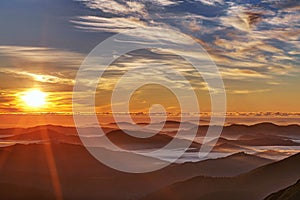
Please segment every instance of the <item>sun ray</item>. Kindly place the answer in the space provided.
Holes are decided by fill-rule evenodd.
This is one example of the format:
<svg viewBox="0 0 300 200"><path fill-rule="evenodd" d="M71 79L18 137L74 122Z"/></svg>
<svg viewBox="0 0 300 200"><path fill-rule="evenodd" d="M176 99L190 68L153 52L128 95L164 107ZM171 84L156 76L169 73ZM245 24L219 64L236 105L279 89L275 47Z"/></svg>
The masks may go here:
<svg viewBox="0 0 300 200"><path fill-rule="evenodd" d="M55 193L56 200L63 200L63 196L62 192L61 185L58 172L54 155L52 147L52 146L51 142L50 144L43 144L45 152L46 159L47 161L47 165L48 165L51 178L52 186L54 190L54 195ZM40 130L43 140L46 141L50 140L48 130L46 125L45 129L41 128ZM45 121L44 117L42 117L42 121L44 122Z"/></svg>

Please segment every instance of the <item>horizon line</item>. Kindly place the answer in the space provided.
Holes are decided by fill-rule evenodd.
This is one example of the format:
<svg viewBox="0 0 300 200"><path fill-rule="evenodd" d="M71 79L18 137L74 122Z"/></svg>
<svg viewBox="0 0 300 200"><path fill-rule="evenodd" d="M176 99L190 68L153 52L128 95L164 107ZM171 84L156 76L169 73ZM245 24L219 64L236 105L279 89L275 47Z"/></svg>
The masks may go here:
<svg viewBox="0 0 300 200"><path fill-rule="evenodd" d="M186 115L195 116L200 115L211 116L213 112L202 112L198 113L190 112L184 113L176 112L158 113L136 112L94 112L96 113L90 112L83 112L79 113L69 112L0 112L0 115L94 115L92 114L101 115L123 115L128 114L138 116L174 116L174 117L182 115ZM273 111L257 112L249 111L251 112L230 111L225 113L225 116L258 116L256 117L263 116L279 116L283 117L288 116L300 116L300 112L277 112ZM224 115L224 113L216 113L216 115Z"/></svg>

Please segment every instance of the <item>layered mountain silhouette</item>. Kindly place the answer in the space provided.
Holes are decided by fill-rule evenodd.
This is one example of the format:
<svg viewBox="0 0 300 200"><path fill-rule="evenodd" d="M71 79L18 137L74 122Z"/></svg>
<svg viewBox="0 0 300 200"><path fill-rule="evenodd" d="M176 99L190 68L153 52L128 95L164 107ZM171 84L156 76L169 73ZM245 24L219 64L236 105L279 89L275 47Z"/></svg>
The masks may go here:
<svg viewBox="0 0 300 200"><path fill-rule="evenodd" d="M262 199L269 194L282 188L292 184L300 178L300 153L295 155L281 161L266 165L241 175L228 178L216 177L218 178L200 176L184 181L176 183L145 197L144 199L171 199L175 197L178 199L203 199L201 200L212 199Z"/></svg>
<svg viewBox="0 0 300 200"><path fill-rule="evenodd" d="M247 137L231 138L223 136L217 141L217 145L213 149L212 154L222 152L230 155L225 157L225 154L220 158L194 162L176 163L171 164L166 161L133 153L114 151L99 147L95 139L101 136L96 128L85 128L81 130L82 136L91 143L90 148L98 151L107 158L113 158L120 167L125 164L148 168L169 164L166 168L153 172L141 174L133 174L117 171L96 160L83 145L74 127L68 127L48 125L29 128L0 129L0 143L13 143L9 146L0 148L0 196L4 199L53 199L60 195L65 199L171 199L175 198L180 199L262 199L273 193L294 184L300 177L299 173L300 155L296 154L278 162L262 157L271 157L281 155L277 149L248 154L240 151L251 151L258 146L260 137L270 138L269 144L284 140L286 146L292 141L289 137L295 133L288 134L266 133L257 138L253 137L256 133L248 133ZM160 148L174 140L172 134L160 133L148 138L136 138L128 135L123 131L112 128L104 128L105 135L115 144L125 149L134 150ZM196 153L202 145L193 141L188 153ZM186 139L175 138L175 142L182 143L187 142ZM267 126L274 127L268 123ZM246 129L251 128L245 125ZM21 141L31 141L30 143ZM285 157L290 155L285 153Z"/></svg>
<svg viewBox="0 0 300 200"><path fill-rule="evenodd" d="M298 134L300 130L300 126L295 124L296 125L278 125L271 123L269 123L265 122L267 123L262 123L251 125L249 125L235 124L223 127L223 131L222 132L221 137L229 138L233 138L236 139L241 137L258 136L264 136L271 135L289 137L296 137L300 136ZM194 127L193 129L197 129L198 135L199 136L205 136L207 132L209 126L205 125L201 125L203 126Z"/></svg>
<svg viewBox="0 0 300 200"><path fill-rule="evenodd" d="M79 145L61 144L36 144L24 145L18 144L13 146L2 148L0 150L0 172L1 178L0 182L1 186L0 191L1 197L8 199L18 198L21 195L16 191L32 191L24 193L23 198L30 199L41 197L44 191L51 196L55 195L52 182L53 176L58 179L63 195L66 199L86 198L89 199L125 199L140 198L155 191L172 184L197 176L222 176L227 177L240 174L251 170L259 166L272 162L272 160L265 159L258 157L241 153L235 154L224 158L207 160L193 163L175 164L154 172L142 174L132 174L119 172L104 165L89 154L85 148ZM104 150L101 152L109 157L118 155L119 159L136 160L140 160L139 155L114 152ZM157 160L153 158L149 158L149 163L156 164L164 161ZM141 164L134 162L134 165Z"/></svg>

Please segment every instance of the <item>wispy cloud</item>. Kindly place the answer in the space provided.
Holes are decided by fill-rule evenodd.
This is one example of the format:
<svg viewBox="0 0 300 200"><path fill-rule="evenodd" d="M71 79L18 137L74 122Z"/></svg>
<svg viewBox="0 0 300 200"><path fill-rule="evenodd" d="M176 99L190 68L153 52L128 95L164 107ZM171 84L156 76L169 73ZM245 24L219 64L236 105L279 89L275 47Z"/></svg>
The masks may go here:
<svg viewBox="0 0 300 200"><path fill-rule="evenodd" d="M81 29L91 31L100 31L115 32L119 32L123 31L127 29L132 29L140 27L144 27L146 26L145 22L144 22L137 18L131 17L127 18L123 17L107 18L103 17L91 16L81 16L76 19L70 21L75 24L75 27Z"/></svg>
<svg viewBox="0 0 300 200"><path fill-rule="evenodd" d="M224 1L222 0L194 0L200 2L205 5L214 6L216 6L218 4L224 4Z"/></svg>
<svg viewBox="0 0 300 200"><path fill-rule="evenodd" d="M269 71L269 75L278 72L287 65L286 60L294 60L294 56L289 55L282 46L270 41L273 40L279 40L283 42L288 46L292 46L297 49L297 43L289 40L298 40L299 36L299 29L294 27L291 31L288 30L300 20L296 13L285 13L281 12L277 13L273 10L260 7L260 5L252 6L249 4L240 4L232 2L225 2L221 0L212 1L200 0L188 1L193 5L198 2L205 5L214 6L214 12L220 13L213 17L207 17L200 13L190 13L188 9L185 13L175 11L177 9L170 9L166 12L159 9L154 11L150 9L146 6L149 1L133 1L143 5L138 6L148 15L144 16L138 16L138 12L130 9L125 1L118 1L118 3L126 7L127 11L125 13L131 12L131 16L125 16L120 12L111 11L110 13L116 15L109 17L81 16L71 21L76 27L86 31L92 31L121 32L127 29L133 29L139 27L165 27L178 29L183 32L190 35L196 39L202 44L215 60L218 65L222 68L235 68L251 68L251 70L257 72L258 77L267 77L267 75L261 75L261 71ZM163 3L163 1L154 1L164 7L171 5L180 7L181 2ZM268 30L270 24L278 26L285 26L285 29ZM144 33L144 37L152 36L151 29ZM97 8L105 11L105 4ZM170 34L169 38L175 41ZM176 42L181 42L178 38ZM289 66L296 64L290 63ZM208 39L202 39L203 36ZM95 1L88 1L92 3ZM188 53L193 54L193 52Z"/></svg>
<svg viewBox="0 0 300 200"><path fill-rule="evenodd" d="M145 8L144 4L134 1L124 1L121 3L117 2L119 1L111 0L110 1L104 0L78 0L76 1L81 1L85 3L88 7L94 9L98 9L106 13L119 14L126 15L124 14L134 13L145 14Z"/></svg>
<svg viewBox="0 0 300 200"><path fill-rule="evenodd" d="M28 72L12 71L5 71L3 72L10 73L20 75L31 77L34 81L45 83L53 83L68 84L73 85L74 81L75 80L71 79L55 76L51 75L37 74Z"/></svg>
<svg viewBox="0 0 300 200"><path fill-rule="evenodd" d="M260 89L258 90L227 90L227 93L234 94L238 94L236 95L240 94L242 95L244 94L259 93L261 93L271 91L271 89Z"/></svg>
<svg viewBox="0 0 300 200"><path fill-rule="evenodd" d="M257 72L253 70L248 69L228 68L223 68L221 72L224 78L229 79L243 79L250 78L269 78L271 77L267 75L262 73Z"/></svg>
<svg viewBox="0 0 300 200"><path fill-rule="evenodd" d="M82 54L65 50L63 50L52 48L43 47L25 46L0 46L0 57L2 56L7 58L11 58L12 63L13 59L20 60L20 59L33 62L61 63L65 63L65 66L71 66L75 64L77 65L81 60L84 56Z"/></svg>

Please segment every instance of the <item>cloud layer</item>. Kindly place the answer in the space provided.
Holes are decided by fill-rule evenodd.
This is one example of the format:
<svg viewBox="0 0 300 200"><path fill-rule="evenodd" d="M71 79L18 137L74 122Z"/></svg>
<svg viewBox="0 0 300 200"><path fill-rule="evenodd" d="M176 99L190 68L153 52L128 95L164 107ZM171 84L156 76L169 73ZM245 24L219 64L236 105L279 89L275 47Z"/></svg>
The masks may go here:
<svg viewBox="0 0 300 200"><path fill-rule="evenodd" d="M37 30L41 30L40 43L48 45L26 44L18 44L17 36L12 42L7 41L0 43L0 76L2 81L1 85L1 100L0 111L11 110L17 110L17 95L28 88L41 87L50 94L54 105L70 104L61 109L65 111L70 111L72 88L77 70L89 50L110 35L137 28L144 28L144 32L140 36L141 41L156 37L161 43L170 42L180 45L188 45L187 41L169 33L159 34L152 32L151 28L162 27L176 30L194 39L204 47L219 68L225 82L229 98L244 100L241 96L246 96L253 99L264 99L271 100L279 94L285 94L283 102L278 101L272 108L266 103L256 107L249 104L249 110L254 109L276 109L276 105L291 110L293 106L300 110L299 105L293 100L298 97L295 91L300 83L299 77L300 49L300 14L300 8L297 1L293 0L283 1L276 0L246 1L242 3L235 1L211 0L134 0L130 1L120 0L76 0L70 1L71 9L66 9L67 14L60 11L61 2L53 0L49 9L49 15L37 12L27 12L27 15L37 13L45 20L41 24L35 23L36 16L32 16L25 26L29 26L28 31L33 30L28 35L36 35ZM187 62L177 56L158 49L149 49L144 51L132 52L117 60L108 70L103 80L106 83L99 86L99 95L109 103L108 97L118 77L127 71L137 67L156 66L172 66L181 73L185 75L197 92L199 97L206 96L208 87L199 74L195 72ZM178 80L173 74L167 74L165 81L173 81L175 86L183 90L187 89L187 85ZM198 58L199 54L191 49L184 52L187 56ZM232 110L239 110L243 106L230 105ZM157 67L152 69L159 76L161 72ZM104 100L98 107L108 107ZM2 23L8 25L13 18ZM19 18L25 20L25 16L14 16ZM12 9L11 13L22 13ZM210 100L204 100L207 106ZM61 28L65 32L59 32ZM3 35L1 39L7 37Z"/></svg>

